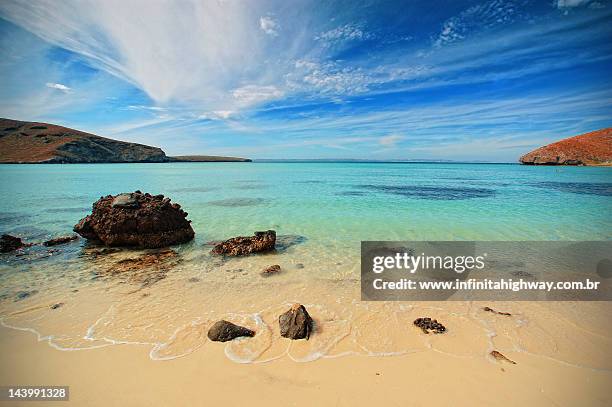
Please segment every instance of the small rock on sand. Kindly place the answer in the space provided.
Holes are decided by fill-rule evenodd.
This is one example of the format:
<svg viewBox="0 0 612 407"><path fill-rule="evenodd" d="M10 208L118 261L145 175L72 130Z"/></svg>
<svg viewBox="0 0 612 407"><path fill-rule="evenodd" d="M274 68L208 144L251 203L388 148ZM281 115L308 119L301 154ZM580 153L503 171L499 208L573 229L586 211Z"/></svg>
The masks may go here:
<svg viewBox="0 0 612 407"><path fill-rule="evenodd" d="M281 269L280 265L273 265L264 269L261 273L262 276L264 277L268 277L275 274L279 273L281 270Z"/></svg>
<svg viewBox="0 0 612 407"><path fill-rule="evenodd" d="M494 358L499 361L504 361L512 364L516 364L517 363L513 361L508 358L499 352L495 350L494 350L490 352L490 355Z"/></svg>
<svg viewBox="0 0 612 407"><path fill-rule="evenodd" d="M214 323L212 327L209 330L207 335L210 340L215 341L225 342L234 339L238 337L253 337L255 334L255 332L247 328L240 326L234 324L225 320L221 320Z"/></svg>
<svg viewBox="0 0 612 407"><path fill-rule="evenodd" d="M418 318L414 321L414 325L422 329L425 334L429 334L431 332L438 334L446 332L446 327L437 321L437 320L426 317L424 318Z"/></svg>
<svg viewBox="0 0 612 407"><path fill-rule="evenodd" d="M281 336L294 340L299 339L306 339L308 340L313 329L313 321L304 306L300 304L295 304L287 311L279 316L279 323Z"/></svg>
<svg viewBox="0 0 612 407"><path fill-rule="evenodd" d="M512 314L510 313L497 311L489 307L485 307L482 309L486 312L490 312L495 314L507 316L511 316Z"/></svg>

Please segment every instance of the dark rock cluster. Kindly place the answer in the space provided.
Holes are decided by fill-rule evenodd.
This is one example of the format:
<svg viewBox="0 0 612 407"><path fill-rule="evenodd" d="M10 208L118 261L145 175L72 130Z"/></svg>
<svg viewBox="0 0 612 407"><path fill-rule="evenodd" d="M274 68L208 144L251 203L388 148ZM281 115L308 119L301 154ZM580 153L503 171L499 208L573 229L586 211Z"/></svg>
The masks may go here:
<svg viewBox="0 0 612 407"><path fill-rule="evenodd" d="M231 256L239 256L248 255L253 253L270 251L275 249L276 237L276 232L272 230L261 232L255 232L255 235L247 237L241 236L232 238L216 245L212 250L212 254Z"/></svg>
<svg viewBox="0 0 612 407"><path fill-rule="evenodd" d="M422 329L425 334L429 334L431 332L438 334L446 332L446 327L437 321L437 320L426 317L422 318L418 318L414 321L414 325Z"/></svg>
<svg viewBox="0 0 612 407"><path fill-rule="evenodd" d="M171 202L170 198L159 195L137 192L102 197L94 203L92 214L82 219L74 227L74 231L85 238L101 242L108 246L131 246L143 248L158 248L186 242L192 240L195 234L188 220L186 219L187 213L182 210L179 204Z"/></svg>

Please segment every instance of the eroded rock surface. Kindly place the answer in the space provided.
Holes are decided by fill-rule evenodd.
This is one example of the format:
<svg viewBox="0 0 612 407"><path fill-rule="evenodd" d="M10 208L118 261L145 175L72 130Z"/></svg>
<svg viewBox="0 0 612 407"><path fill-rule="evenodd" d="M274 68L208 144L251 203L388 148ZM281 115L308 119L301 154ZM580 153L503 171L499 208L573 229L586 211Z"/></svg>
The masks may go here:
<svg viewBox="0 0 612 407"><path fill-rule="evenodd" d="M186 217L187 213L182 210L179 204L171 203L171 199L158 194L154 196L137 191L133 193L125 193L114 196L110 195L100 198L93 206L92 214L82 219L74 228L75 232L88 239L99 241L108 246L132 246L144 248L158 248L188 242L194 238L195 233Z"/></svg>
<svg viewBox="0 0 612 407"><path fill-rule="evenodd" d="M248 255L253 253L270 251L275 249L276 233L274 230L270 230L263 232L255 232L255 235L247 237L241 236L229 239L216 245L215 246L212 251L213 254L232 256L239 256Z"/></svg>

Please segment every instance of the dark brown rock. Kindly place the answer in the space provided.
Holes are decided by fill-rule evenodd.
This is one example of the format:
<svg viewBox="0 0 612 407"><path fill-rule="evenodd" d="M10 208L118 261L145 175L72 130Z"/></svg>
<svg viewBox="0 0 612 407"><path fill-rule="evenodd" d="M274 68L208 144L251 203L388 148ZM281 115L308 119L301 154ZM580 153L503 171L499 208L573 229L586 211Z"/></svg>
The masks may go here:
<svg viewBox="0 0 612 407"><path fill-rule="evenodd" d="M300 304L295 304L287 311L279 316L279 323L281 336L294 340L306 338L308 340L313 329L313 321L304 306Z"/></svg>
<svg viewBox="0 0 612 407"><path fill-rule="evenodd" d="M3 234L0 238L0 252L5 253L13 251L23 247L29 246L23 242L20 238L7 234Z"/></svg>
<svg viewBox="0 0 612 407"><path fill-rule="evenodd" d="M48 240L43 243L44 246L53 246L70 242L71 241L75 240L79 237L76 235L72 235L70 236L64 236Z"/></svg>
<svg viewBox="0 0 612 407"><path fill-rule="evenodd" d="M446 332L446 327L437 321L437 320L426 317L424 318L418 318L414 321L414 325L422 329L425 334L429 334L431 332L439 334Z"/></svg>
<svg viewBox="0 0 612 407"><path fill-rule="evenodd" d="M281 269L280 265L273 265L264 269L261 274L263 277L267 277L280 272L282 270Z"/></svg>
<svg viewBox="0 0 612 407"><path fill-rule="evenodd" d="M255 236L245 237L241 236L233 238L215 245L212 251L213 254L232 256L238 256L247 255L258 252L270 251L275 249L276 233L274 230L269 230L264 232L255 232Z"/></svg>
<svg viewBox="0 0 612 407"><path fill-rule="evenodd" d="M255 334L255 332L247 328L237 325L225 320L221 320L214 323L212 327L209 330L207 335L210 340L215 341L225 342L234 339L238 337L253 337Z"/></svg>
<svg viewBox="0 0 612 407"><path fill-rule="evenodd" d="M170 204L170 198L160 200L139 191L133 193L102 197L94 204L92 214L82 219L74 228L75 232L88 239L99 241L108 246L134 246L144 248L158 248L186 242L192 240L195 234L188 220L184 211Z"/></svg>

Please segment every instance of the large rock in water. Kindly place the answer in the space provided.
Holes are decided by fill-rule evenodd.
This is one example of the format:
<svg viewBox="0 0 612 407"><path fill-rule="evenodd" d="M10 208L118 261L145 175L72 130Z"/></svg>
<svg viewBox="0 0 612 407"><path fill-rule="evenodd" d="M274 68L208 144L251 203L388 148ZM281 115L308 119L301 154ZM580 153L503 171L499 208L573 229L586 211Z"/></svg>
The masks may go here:
<svg viewBox="0 0 612 407"><path fill-rule="evenodd" d="M0 252L7 253L18 249L27 246L20 238L7 234L3 234L0 238Z"/></svg>
<svg viewBox="0 0 612 407"><path fill-rule="evenodd" d="M270 230L263 232L255 232L255 236L246 237L242 236L236 237L220 243L215 246L212 251L213 254L232 256L238 256L247 255L258 252L270 251L275 249L276 233L274 230Z"/></svg>
<svg viewBox="0 0 612 407"><path fill-rule="evenodd" d="M93 206L92 214L84 218L74 226L74 231L87 239L99 241L108 246L134 246L144 248L158 248L186 242L192 240L195 234L188 220L186 220L187 213L183 211L178 203L171 203L170 198L166 198L162 195L153 196L137 191L133 193L125 193L114 196L110 195L100 198Z"/></svg>
<svg viewBox="0 0 612 407"><path fill-rule="evenodd" d="M311 333L313 328L313 321L303 305L299 304L295 304L287 311L279 316L279 323L281 336L295 340L304 338L309 339Z"/></svg>
<svg viewBox="0 0 612 407"><path fill-rule="evenodd" d="M519 160L522 164L535 165L612 165L612 128L604 129L568 138L539 148L528 153L522 156Z"/></svg>
<svg viewBox="0 0 612 407"><path fill-rule="evenodd" d="M238 337L253 337L255 334L255 332L249 329L232 323L224 320L220 320L215 323L209 330L207 335L210 340L215 341L225 342L234 339Z"/></svg>

